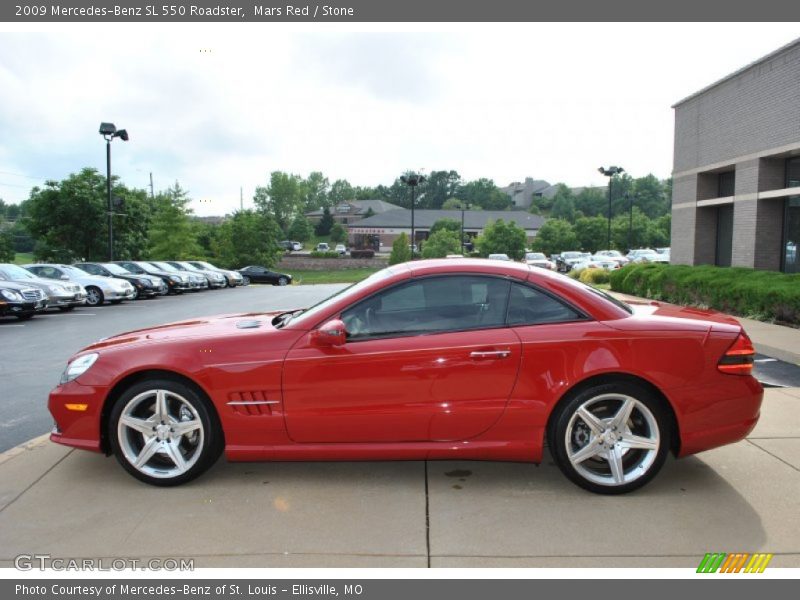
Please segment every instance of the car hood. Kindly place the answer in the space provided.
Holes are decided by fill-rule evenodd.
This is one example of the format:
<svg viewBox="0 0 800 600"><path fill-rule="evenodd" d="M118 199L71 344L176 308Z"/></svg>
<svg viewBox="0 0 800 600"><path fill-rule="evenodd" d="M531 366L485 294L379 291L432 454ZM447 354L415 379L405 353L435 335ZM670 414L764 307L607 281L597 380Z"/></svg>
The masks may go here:
<svg viewBox="0 0 800 600"><path fill-rule="evenodd" d="M165 324L152 327L129 331L105 338L87 347L83 351L97 350L103 348L116 347L138 343L156 343L199 338L206 339L222 337L230 335L238 335L248 331L258 331L264 333L279 332L271 323L272 319L277 315L287 311L273 311L271 312L258 312L226 314L199 318Z"/></svg>

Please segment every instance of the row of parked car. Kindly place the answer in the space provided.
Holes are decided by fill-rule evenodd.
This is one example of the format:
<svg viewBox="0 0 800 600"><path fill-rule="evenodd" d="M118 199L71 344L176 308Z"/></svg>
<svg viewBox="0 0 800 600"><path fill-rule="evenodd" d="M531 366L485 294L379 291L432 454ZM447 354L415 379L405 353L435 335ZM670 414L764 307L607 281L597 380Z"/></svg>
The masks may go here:
<svg viewBox="0 0 800 600"><path fill-rule="evenodd" d="M25 320L46 309L53 308L66 312L80 306L98 306L106 303L117 304L123 301L152 298L162 295L246 285L252 282L288 285L292 280L291 275L273 272L261 266L248 266L238 270L221 269L206 261L116 261L112 262L79 262L72 265L64 264L36 263L22 266L0 262L0 316L13 316Z"/></svg>
<svg viewBox="0 0 800 600"><path fill-rule="evenodd" d="M616 250L601 250L593 253L574 251L567 251L547 257L544 253L530 252L526 254L524 261L530 265L566 273L572 271L578 272L587 268L600 268L608 270L618 269L629 263L639 263L648 262L669 264L670 260L670 248L660 248L655 250L647 248L631 250L626 256Z"/></svg>

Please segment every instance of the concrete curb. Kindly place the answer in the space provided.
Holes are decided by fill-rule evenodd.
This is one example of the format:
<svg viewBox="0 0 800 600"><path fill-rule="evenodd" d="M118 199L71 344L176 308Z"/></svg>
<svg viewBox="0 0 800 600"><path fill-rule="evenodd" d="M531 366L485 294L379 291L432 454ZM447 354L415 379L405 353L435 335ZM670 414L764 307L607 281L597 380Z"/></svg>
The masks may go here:
<svg viewBox="0 0 800 600"><path fill-rule="evenodd" d="M0 453L0 465L1 465L10 460L23 453L34 449L48 442L49 442L50 433L46 433L21 444L4 452Z"/></svg>

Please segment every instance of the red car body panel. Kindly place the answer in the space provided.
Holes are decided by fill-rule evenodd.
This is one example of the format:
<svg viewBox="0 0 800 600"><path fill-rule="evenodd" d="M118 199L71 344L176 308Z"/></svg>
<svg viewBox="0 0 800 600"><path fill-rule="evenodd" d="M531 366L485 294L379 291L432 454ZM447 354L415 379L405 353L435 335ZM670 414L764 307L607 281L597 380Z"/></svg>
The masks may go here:
<svg viewBox="0 0 800 600"><path fill-rule="evenodd" d="M716 364L742 330L736 319L715 313L655 303L636 303L633 314L565 276L509 262L448 259L401 264L357 286L355 294L343 293L278 330L270 323L276 312L211 317L121 334L88 347L80 353L99 352L99 359L85 374L52 390L48 406L58 426L50 438L56 442L90 450L107 451L104 419L120 386L144 373L169 372L194 382L211 400L223 428L227 458L236 460L479 459L540 462L549 418L558 402L573 388L596 378L622 375L640 380L663 396L673 411L679 436L678 453L684 456L744 438L758 419L763 390L753 376L722 374ZM587 317L578 321L373 339L324 348L314 344L310 333L354 303L386 287L414 277L468 273L503 277L531 284L566 301ZM66 404L87 404L85 412L68 411ZM238 405L236 401L265 400L272 404ZM259 327L239 328L243 321L259 320Z"/></svg>

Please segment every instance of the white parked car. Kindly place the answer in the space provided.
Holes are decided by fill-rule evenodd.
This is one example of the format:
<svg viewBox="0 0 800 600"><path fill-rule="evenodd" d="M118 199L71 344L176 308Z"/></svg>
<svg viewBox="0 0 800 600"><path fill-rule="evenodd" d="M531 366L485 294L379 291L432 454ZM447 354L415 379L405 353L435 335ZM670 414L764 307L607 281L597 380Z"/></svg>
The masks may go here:
<svg viewBox="0 0 800 600"><path fill-rule="evenodd" d="M600 250L595 253L595 256L602 256L608 258L617 262L622 266L629 263L629 259L622 255L619 251L615 250Z"/></svg>
<svg viewBox="0 0 800 600"><path fill-rule="evenodd" d="M330 251L330 245L326 243L322 242L317 244L316 249L317 252L326 252Z"/></svg>
<svg viewBox="0 0 800 600"><path fill-rule="evenodd" d="M496 253L492 254L489 254L487 258L493 260L511 261L510 257L507 254L503 253Z"/></svg>
<svg viewBox="0 0 800 600"><path fill-rule="evenodd" d="M124 279L94 276L76 267L63 264L56 264L39 263L26 265L25 268L37 276L47 279L72 283L81 286L86 290L86 306L98 306L106 302L117 304L125 300L136 299L136 290L130 282Z"/></svg>
<svg viewBox="0 0 800 600"><path fill-rule="evenodd" d="M658 254L655 250L647 248L649 249L641 249L631 250L626 257L633 263L670 263L669 255Z"/></svg>
<svg viewBox="0 0 800 600"><path fill-rule="evenodd" d="M545 254L537 252L529 252L525 254L524 261L527 265L552 270L556 270L556 264L547 258Z"/></svg>
<svg viewBox="0 0 800 600"><path fill-rule="evenodd" d="M616 261L607 257L598 255L594 255L574 265L572 271L578 273L587 268L598 268L606 270L613 270L621 268L621 265Z"/></svg>
<svg viewBox="0 0 800 600"><path fill-rule="evenodd" d="M347 249L345 245L340 243L336 245L334 251L341 255L345 255L347 253Z"/></svg>

